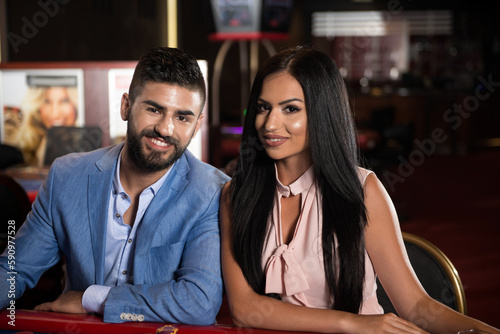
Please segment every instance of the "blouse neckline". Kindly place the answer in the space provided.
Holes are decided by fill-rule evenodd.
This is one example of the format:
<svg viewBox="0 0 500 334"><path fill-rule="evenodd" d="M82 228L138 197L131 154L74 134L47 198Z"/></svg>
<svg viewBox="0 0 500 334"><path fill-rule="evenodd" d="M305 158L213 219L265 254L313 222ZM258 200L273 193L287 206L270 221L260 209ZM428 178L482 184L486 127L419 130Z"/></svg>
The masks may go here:
<svg viewBox="0 0 500 334"><path fill-rule="evenodd" d="M275 169L277 184L277 191L281 196L285 197L294 196L302 193L310 189L314 181L314 169L312 164L297 180L296 180L290 184L291 185L286 186L282 184L278 177L278 172L275 164Z"/></svg>

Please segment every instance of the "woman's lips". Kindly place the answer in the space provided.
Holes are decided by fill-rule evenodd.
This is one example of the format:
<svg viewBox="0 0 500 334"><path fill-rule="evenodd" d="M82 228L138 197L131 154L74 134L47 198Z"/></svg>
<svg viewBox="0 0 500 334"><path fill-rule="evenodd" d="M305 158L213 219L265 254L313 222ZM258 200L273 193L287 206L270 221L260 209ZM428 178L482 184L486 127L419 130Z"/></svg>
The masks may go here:
<svg viewBox="0 0 500 334"><path fill-rule="evenodd" d="M286 142L288 138L287 137L277 136L264 136L264 137L266 144L267 145L271 147L276 147L281 145Z"/></svg>

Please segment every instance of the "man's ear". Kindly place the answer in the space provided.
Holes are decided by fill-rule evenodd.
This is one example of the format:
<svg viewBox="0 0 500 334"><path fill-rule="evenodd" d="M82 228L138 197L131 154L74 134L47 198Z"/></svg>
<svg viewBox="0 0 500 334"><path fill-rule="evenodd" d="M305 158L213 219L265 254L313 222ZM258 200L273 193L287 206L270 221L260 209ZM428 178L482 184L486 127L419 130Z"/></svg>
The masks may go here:
<svg viewBox="0 0 500 334"><path fill-rule="evenodd" d="M131 107L130 99L128 94L126 93L122 94L120 111L122 120L127 121L129 117L129 114Z"/></svg>
<svg viewBox="0 0 500 334"><path fill-rule="evenodd" d="M196 135L202 123L202 119L204 118L204 112L202 112L198 118L195 129L193 133L192 137L193 139Z"/></svg>

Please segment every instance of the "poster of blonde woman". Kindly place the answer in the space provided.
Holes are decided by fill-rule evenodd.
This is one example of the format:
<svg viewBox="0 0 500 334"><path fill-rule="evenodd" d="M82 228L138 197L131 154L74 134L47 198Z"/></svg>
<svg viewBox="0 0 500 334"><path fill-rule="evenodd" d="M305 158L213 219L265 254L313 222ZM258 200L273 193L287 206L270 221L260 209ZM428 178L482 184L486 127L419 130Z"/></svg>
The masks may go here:
<svg viewBox="0 0 500 334"><path fill-rule="evenodd" d="M33 70L0 70L0 105L2 112L0 116L0 138L2 143L16 147L22 151L25 165L39 166L43 165L46 146L47 131L53 127L76 127L84 125L83 78L83 71L79 69L59 69Z"/></svg>

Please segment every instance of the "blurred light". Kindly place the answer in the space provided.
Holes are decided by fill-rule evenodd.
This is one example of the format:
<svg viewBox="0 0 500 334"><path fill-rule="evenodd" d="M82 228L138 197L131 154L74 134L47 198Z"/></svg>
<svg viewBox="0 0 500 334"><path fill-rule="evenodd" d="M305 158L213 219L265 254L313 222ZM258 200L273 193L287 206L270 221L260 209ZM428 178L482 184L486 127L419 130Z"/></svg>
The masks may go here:
<svg viewBox="0 0 500 334"><path fill-rule="evenodd" d="M392 67L390 71L390 76L392 80L397 80L399 77L399 71L396 67Z"/></svg>
<svg viewBox="0 0 500 334"><path fill-rule="evenodd" d="M341 67L340 69L339 67L340 74L341 72L342 77L346 78L348 73L347 69L345 67Z"/></svg>

